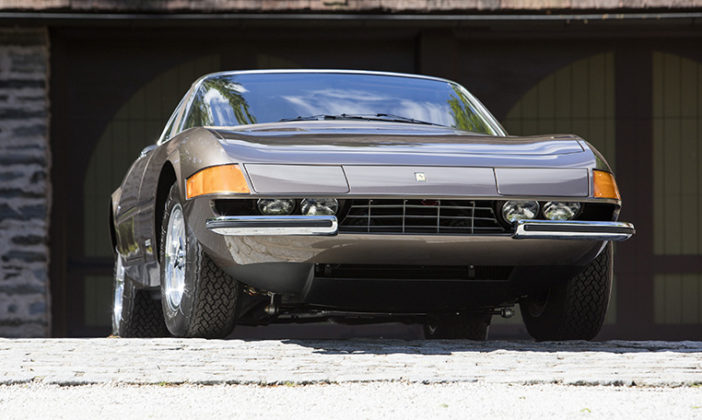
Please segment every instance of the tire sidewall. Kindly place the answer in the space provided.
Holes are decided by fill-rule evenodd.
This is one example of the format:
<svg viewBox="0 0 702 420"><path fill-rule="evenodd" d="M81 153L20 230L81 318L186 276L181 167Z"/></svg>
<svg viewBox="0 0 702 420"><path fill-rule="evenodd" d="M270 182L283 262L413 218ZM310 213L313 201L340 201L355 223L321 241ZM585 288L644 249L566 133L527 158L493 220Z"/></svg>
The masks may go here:
<svg viewBox="0 0 702 420"><path fill-rule="evenodd" d="M190 230L184 213L183 215L186 235L186 256L183 294L179 305L174 308L169 304L165 289L165 254L168 225L173 210L178 204L183 208L177 186L175 183L171 188L165 204L164 215L161 226L161 236L159 253L162 306L165 322L170 333L176 336L187 336L189 328L197 292L197 278L200 254L199 244Z"/></svg>
<svg viewBox="0 0 702 420"><path fill-rule="evenodd" d="M604 301L597 303L596 307L587 308L589 310L599 312L589 314L579 313L574 310L574 300L584 298L576 293L576 282L580 280L579 276L591 266L586 266L582 272L572 278L553 284L547 292L547 296L541 312L537 314L532 314L529 307L530 301L523 301L520 305L523 320L530 335L539 341L550 340L564 340L577 339L590 340L596 336L602 326L610 298L613 273L613 245L609 242L590 264L596 266L606 264L599 274L598 281L602 282L606 292ZM576 317L588 317L592 319L587 328L580 331L575 331L568 327L568 320Z"/></svg>

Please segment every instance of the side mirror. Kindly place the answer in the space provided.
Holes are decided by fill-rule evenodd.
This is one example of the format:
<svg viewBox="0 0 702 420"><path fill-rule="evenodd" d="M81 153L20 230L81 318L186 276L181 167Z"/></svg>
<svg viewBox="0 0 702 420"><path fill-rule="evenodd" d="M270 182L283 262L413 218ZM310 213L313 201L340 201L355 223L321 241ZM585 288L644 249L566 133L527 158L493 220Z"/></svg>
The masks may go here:
<svg viewBox="0 0 702 420"><path fill-rule="evenodd" d="M140 153L139 159L140 158L142 158L146 156L153 150L158 146L155 145L148 145L150 146L146 146Z"/></svg>

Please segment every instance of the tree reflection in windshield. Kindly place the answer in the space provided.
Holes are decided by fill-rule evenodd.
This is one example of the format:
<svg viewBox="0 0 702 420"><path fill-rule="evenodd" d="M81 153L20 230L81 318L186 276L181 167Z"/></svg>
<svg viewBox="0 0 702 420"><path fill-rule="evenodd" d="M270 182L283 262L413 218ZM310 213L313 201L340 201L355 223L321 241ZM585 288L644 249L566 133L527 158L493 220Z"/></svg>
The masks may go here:
<svg viewBox="0 0 702 420"><path fill-rule="evenodd" d="M202 81L186 119L184 128L199 126L227 126L297 120L319 115L390 115L399 117L391 122L415 123L413 120L484 134L501 135L503 131L490 115L481 113L481 108L475 105L472 99L460 86L444 80L381 74L314 72L251 72L247 73L223 73L211 75Z"/></svg>
<svg viewBox="0 0 702 420"><path fill-rule="evenodd" d="M451 88L453 89L455 96L453 94L448 101L456 128L467 131L483 133L489 133L490 129L486 124L486 123L471 107L470 102L456 85L452 85Z"/></svg>
<svg viewBox="0 0 702 420"><path fill-rule="evenodd" d="M186 127L205 126L221 126L254 124L258 121L252 114L246 101L242 95L246 90L242 85L223 78L211 78L203 81L197 93L186 121Z"/></svg>

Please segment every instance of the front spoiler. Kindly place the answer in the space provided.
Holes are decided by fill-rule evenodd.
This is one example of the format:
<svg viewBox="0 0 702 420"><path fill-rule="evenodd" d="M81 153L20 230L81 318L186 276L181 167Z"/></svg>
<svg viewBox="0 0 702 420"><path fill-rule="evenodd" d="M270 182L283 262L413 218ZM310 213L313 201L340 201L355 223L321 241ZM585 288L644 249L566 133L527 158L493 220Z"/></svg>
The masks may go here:
<svg viewBox="0 0 702 420"><path fill-rule="evenodd" d="M332 236L338 234L338 224L336 216L286 216L222 216L206 220L206 228L218 234L228 236ZM515 230L511 238L518 239L548 239L571 240L621 241L629 238L636 232L632 223L603 221L564 221L542 220L520 220L515 225Z"/></svg>

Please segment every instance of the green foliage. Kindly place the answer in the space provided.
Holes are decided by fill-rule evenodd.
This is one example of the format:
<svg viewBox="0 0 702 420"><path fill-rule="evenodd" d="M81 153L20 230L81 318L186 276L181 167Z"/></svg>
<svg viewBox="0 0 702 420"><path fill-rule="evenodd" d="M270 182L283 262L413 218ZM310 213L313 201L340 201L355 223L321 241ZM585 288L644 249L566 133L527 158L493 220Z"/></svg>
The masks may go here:
<svg viewBox="0 0 702 420"><path fill-rule="evenodd" d="M455 127L462 130L488 134L491 130L477 113L473 110L469 100L460 90L456 85L451 85L454 92L448 102L455 123Z"/></svg>
<svg viewBox="0 0 702 420"><path fill-rule="evenodd" d="M204 99L210 91L214 90L227 100L236 120L236 124L254 124L257 122L255 117L251 114L248 104L242 95L237 91L242 87L238 84L230 81L224 78L213 78L204 80L197 94L190 113L187 118L185 127L189 127L215 125L211 113L211 104Z"/></svg>

